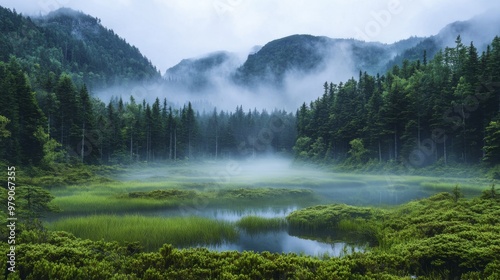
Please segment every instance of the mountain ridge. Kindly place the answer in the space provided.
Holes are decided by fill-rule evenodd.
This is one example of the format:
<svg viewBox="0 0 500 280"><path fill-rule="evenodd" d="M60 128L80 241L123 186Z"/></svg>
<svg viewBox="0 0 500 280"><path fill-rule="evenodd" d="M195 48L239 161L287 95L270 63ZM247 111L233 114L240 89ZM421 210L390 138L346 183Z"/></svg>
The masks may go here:
<svg viewBox="0 0 500 280"><path fill-rule="evenodd" d="M285 82L286 75L291 72L297 72L307 76L320 72L331 63L335 63L335 59L329 60L333 56L337 58L346 66L345 70L354 74L360 71L374 75L378 73L382 74L396 65L402 65L403 60L422 60L426 50L426 59L430 59L441 49L453 46L454 42L458 35L462 36L462 41L467 44L472 40L480 52L484 50L492 38L500 34L500 19L496 18L493 13L486 13L464 21L458 21L445 25L437 34L426 37L420 37L414 36L388 44L377 42L367 42L355 39L333 38L325 36L315 36L307 34L295 34L270 41L255 52L248 54L247 59L234 69L231 74L224 78L237 85L248 87L255 87L264 84L280 88ZM209 84L210 69L199 69L193 68L190 76L204 76L204 83ZM492 26L486 33L477 31L488 25ZM185 76L184 83L197 83ZM200 59L205 59L211 55L208 55ZM174 69L177 65L166 70ZM195 58L193 64L197 63ZM343 60L339 55L344 56Z"/></svg>
<svg viewBox="0 0 500 280"><path fill-rule="evenodd" d="M103 88L119 84L124 84L150 79L159 79L161 76L151 62L136 47L131 45L113 31L101 25L100 20L84 13L67 8L62 8L40 17L27 17L0 6L0 61L6 62L13 56L19 58L26 73L38 73L32 78L41 88L54 83L54 79L64 73L68 73L77 84L85 84L90 88ZM45 89L50 91L50 87Z"/></svg>

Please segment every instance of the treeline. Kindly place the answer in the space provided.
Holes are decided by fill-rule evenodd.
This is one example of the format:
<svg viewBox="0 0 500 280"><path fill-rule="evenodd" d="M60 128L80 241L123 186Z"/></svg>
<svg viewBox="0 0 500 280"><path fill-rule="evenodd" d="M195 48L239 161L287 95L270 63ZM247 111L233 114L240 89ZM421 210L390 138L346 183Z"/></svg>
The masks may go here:
<svg viewBox="0 0 500 280"><path fill-rule="evenodd" d="M298 158L313 160L319 162L331 162L357 164L369 161L378 162L392 161L402 163L408 166L419 167L436 163L478 163L484 161L490 163L500 163L500 38L496 37L480 56L472 41L467 47L458 35L455 47L440 51L428 62L424 51L423 59L412 62L404 61L402 66L395 66L384 75L372 76L361 72L357 80L353 78L342 84L324 83L324 94L319 98L308 105L304 103L297 112L298 136L294 149Z"/></svg>
<svg viewBox="0 0 500 280"><path fill-rule="evenodd" d="M244 157L277 151L291 153L296 137L295 115L278 109L270 113L264 110L260 112L256 110L244 112L242 106L237 107L235 112L217 111L200 113L195 111L190 103L178 108L173 108L165 98L162 102L157 98L153 104L144 101L138 102L131 96L128 101L113 97L107 105L97 98L91 97L85 85L77 87L68 75L62 74L56 83L42 91L32 92L29 82L17 60L13 58L8 64L0 62L0 81L1 85L0 112L2 125L0 154L2 158L13 164L49 165L55 162L81 162L89 164L101 164L128 163L140 161L175 160L179 159Z"/></svg>
<svg viewBox="0 0 500 280"><path fill-rule="evenodd" d="M29 18L0 6L0 61L8 62L11 56L17 57L23 69L29 76L34 88L44 88L56 82L58 77L63 73L68 73L74 82L80 84L86 84L93 89L119 85L151 79L160 79L160 74L148 59L144 57L136 47L130 45L112 31L102 26L99 19L68 9L60 9L42 17Z"/></svg>

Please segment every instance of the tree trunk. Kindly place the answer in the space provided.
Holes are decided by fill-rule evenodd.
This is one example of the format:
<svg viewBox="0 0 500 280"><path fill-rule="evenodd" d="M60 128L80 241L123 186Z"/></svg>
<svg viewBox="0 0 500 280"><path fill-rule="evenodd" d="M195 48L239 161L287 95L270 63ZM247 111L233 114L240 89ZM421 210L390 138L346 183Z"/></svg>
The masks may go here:
<svg viewBox="0 0 500 280"><path fill-rule="evenodd" d="M60 140L61 146L65 147L64 146L64 140L63 142L64 136L64 114L62 114L61 123L61 142Z"/></svg>
<svg viewBox="0 0 500 280"><path fill-rule="evenodd" d="M446 137L444 137L443 149L444 151L444 162L446 166L447 164L447 158L446 143Z"/></svg>
<svg viewBox="0 0 500 280"><path fill-rule="evenodd" d="M48 126L48 140L50 140L50 128L51 116L49 113L48 120L48 124L47 122Z"/></svg>
<svg viewBox="0 0 500 280"><path fill-rule="evenodd" d="M395 124L394 133L394 152L395 160L397 160L398 156L398 152L397 148L398 150L397 143L397 128Z"/></svg>
<svg viewBox="0 0 500 280"><path fill-rule="evenodd" d="M418 144L418 148L420 151L421 145L421 139L420 124L420 116L418 116L417 127L418 131L417 129Z"/></svg>
<svg viewBox="0 0 500 280"><path fill-rule="evenodd" d="M170 141L169 142L169 160L173 159L172 158L172 137L173 139L172 135L172 131L170 131L169 136Z"/></svg>
<svg viewBox="0 0 500 280"><path fill-rule="evenodd" d="M81 154L81 161L83 164L84 160L84 155L85 139L85 123L83 123L82 136Z"/></svg>
<svg viewBox="0 0 500 280"><path fill-rule="evenodd" d="M177 156L177 137L176 128L174 131L174 159L176 162Z"/></svg>
<svg viewBox="0 0 500 280"><path fill-rule="evenodd" d="M465 118L464 105L461 106L462 116L462 120L463 132L462 130L463 136L463 155L464 163L467 163L467 158L466 137L466 129Z"/></svg>
<svg viewBox="0 0 500 280"><path fill-rule="evenodd" d="M216 139L215 144L215 158L217 161L218 155L218 132L216 128L216 134L215 141Z"/></svg>
<svg viewBox="0 0 500 280"><path fill-rule="evenodd" d="M130 139L130 156L132 162L133 159L133 137L132 130L131 128Z"/></svg>
<svg viewBox="0 0 500 280"><path fill-rule="evenodd" d="M378 140L378 147L379 163L383 162L382 161L381 145L380 140Z"/></svg>

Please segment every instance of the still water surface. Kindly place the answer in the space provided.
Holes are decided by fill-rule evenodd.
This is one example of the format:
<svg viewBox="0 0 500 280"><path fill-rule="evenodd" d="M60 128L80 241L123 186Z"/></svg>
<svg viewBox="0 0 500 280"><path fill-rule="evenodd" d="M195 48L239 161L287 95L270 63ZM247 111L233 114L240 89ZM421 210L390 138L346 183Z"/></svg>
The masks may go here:
<svg viewBox="0 0 500 280"><path fill-rule="evenodd" d="M289 253L304 254L314 256L322 256L326 255L333 256L338 256L355 251L363 251L366 247L361 240L359 244L348 244L339 240L327 242L323 242L290 235L287 230L267 231L250 234L243 230L240 230L238 241L232 242L226 242L222 244L214 245L202 245L210 250L223 251L231 250L242 251L249 251L262 252L267 251L273 253ZM185 211L173 210L158 211L150 214L157 216L171 217L176 216L199 216L224 221L235 222L246 216L257 216L265 218L284 218L292 212L300 208L296 206L286 206L282 207L252 208L242 210L226 209L209 209ZM322 236L322 240L328 239L328 236Z"/></svg>

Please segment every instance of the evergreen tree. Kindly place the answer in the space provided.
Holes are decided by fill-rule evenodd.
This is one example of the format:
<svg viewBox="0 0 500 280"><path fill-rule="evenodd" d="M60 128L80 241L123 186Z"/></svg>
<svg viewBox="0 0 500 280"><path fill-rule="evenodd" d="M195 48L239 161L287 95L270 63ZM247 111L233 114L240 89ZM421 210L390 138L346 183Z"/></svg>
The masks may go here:
<svg viewBox="0 0 500 280"><path fill-rule="evenodd" d="M484 162L485 161L492 164L500 164L500 121L493 121L489 123L486 129L485 146L484 148L485 152Z"/></svg>
<svg viewBox="0 0 500 280"><path fill-rule="evenodd" d="M16 59L12 58L8 65L0 64L1 102L0 114L11 121L7 123L4 122L6 130L10 132L11 137L7 138L1 151L2 157L12 163L31 164L39 164L43 157L43 146L47 136L42 132L47 120L36 102L35 94L32 90L26 77Z"/></svg>

